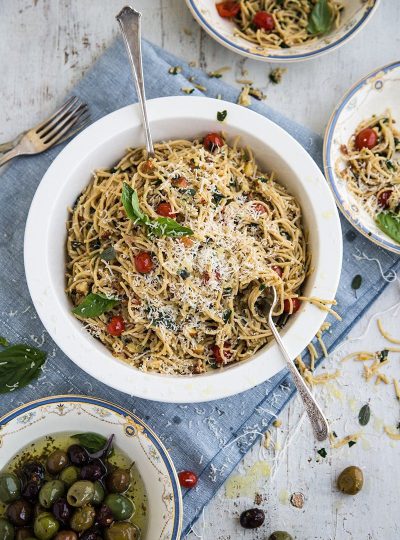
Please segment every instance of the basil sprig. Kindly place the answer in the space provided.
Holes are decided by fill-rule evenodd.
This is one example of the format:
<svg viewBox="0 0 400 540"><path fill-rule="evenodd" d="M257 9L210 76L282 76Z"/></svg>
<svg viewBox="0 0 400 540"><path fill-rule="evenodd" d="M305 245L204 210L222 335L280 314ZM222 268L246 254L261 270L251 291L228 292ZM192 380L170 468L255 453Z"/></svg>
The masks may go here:
<svg viewBox="0 0 400 540"><path fill-rule="evenodd" d="M92 318L97 317L106 312L111 310L116 305L120 302L117 298L110 298L103 295L94 293L89 293L81 302L81 303L72 310L72 313L79 316L83 318Z"/></svg>
<svg viewBox="0 0 400 540"><path fill-rule="evenodd" d="M400 244L400 214L396 214L392 212L388 211L380 212L376 217L376 221L378 228L391 238Z"/></svg>
<svg viewBox="0 0 400 540"><path fill-rule="evenodd" d="M107 440L104 436L97 433L91 432L84 433L79 433L72 436L72 438L77 439L80 445L90 452L97 452L104 448L107 442Z"/></svg>
<svg viewBox="0 0 400 540"><path fill-rule="evenodd" d="M314 6L311 12L308 23L307 30L309 34L314 35L321 35L326 33L330 31L332 27L333 21L333 14L327 0L319 0Z"/></svg>
<svg viewBox="0 0 400 540"><path fill-rule="evenodd" d="M128 217L135 223L138 223L146 227L148 236L159 236L180 237L193 235L193 231L189 228L181 225L171 218L165 217L161 217L153 220L141 211L138 198L137 192L131 188L128 184L124 183L122 191L122 203L126 212Z"/></svg>
<svg viewBox="0 0 400 540"><path fill-rule="evenodd" d="M46 353L34 347L22 344L18 344L9 346L0 352L0 393L7 393L26 386L40 375L42 367L46 360Z"/></svg>

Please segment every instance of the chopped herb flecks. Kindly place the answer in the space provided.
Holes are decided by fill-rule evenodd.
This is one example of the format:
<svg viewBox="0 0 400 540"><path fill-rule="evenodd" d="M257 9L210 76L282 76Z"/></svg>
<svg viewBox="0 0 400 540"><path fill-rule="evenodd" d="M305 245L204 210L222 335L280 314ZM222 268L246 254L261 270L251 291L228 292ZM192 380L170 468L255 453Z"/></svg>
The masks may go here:
<svg viewBox="0 0 400 540"><path fill-rule="evenodd" d="M169 71L168 69L169 74L176 75L182 72L182 68L179 66L174 66L170 68L169 67Z"/></svg>
<svg viewBox="0 0 400 540"><path fill-rule="evenodd" d="M218 111L217 114L217 119L219 122L223 122L226 118L228 113L227 114L227 110L222 110L224 111Z"/></svg>
<svg viewBox="0 0 400 540"><path fill-rule="evenodd" d="M327 455L327 453L325 448L322 448L317 451L317 453L323 458L325 458Z"/></svg>

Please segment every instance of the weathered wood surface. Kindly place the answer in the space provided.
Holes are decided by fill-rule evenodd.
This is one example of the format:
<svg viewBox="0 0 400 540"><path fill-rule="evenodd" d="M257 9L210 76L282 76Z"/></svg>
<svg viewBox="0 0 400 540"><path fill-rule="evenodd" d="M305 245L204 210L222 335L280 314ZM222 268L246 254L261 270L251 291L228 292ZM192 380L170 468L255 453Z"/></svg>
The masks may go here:
<svg viewBox="0 0 400 540"><path fill-rule="evenodd" d="M331 451L324 460L318 456L307 421L300 425L301 407L297 400L281 415L282 427L273 430L273 437L277 436L279 451L266 451L258 443L234 474L243 474L246 480L240 480L242 497L235 500L228 498L224 487L206 510L190 538L208 540L264 540L275 529L289 530L299 540L319 539L394 540L400 537L397 500L400 481L400 442L390 440L383 432L383 424L396 426L400 416L392 385L366 383L361 376L362 363L350 362L341 366L342 375L338 382L320 390L327 413L339 437L362 430L357 422L358 409L369 400L374 414L361 439L354 447ZM0 60L1 64L0 140L8 139L48 114L118 33L114 17L125 2L114 0L0 0ZM233 69L223 77L232 84L245 68L256 85L267 93L270 105L321 134L335 104L351 84L376 67L397 59L400 46L400 2L386 0L366 29L338 51L310 62L290 65L281 85L273 86L268 81L270 65L242 59L218 45L202 32L192 18L183 0L137 0L132 4L144 13L144 36L208 70L228 65ZM366 480L364 490L356 497L347 497L338 493L335 487L336 476L345 466L354 464L363 468ZM337 356L325 364L327 371L335 371L340 356L352 350L380 350L386 345L373 323L363 339L346 344ZM243 509L253 506L256 492L267 515L266 524L259 531L245 531L239 527L236 518ZM353 337L363 333L372 314L383 310L399 301L399 287L397 282L389 286L385 293L352 332ZM278 468L272 476L252 480L248 472L254 464L261 470L260 461ZM398 319L393 311L382 317L392 334L399 336ZM389 366L384 369L390 376L400 378L399 355L394 353ZM289 502L289 495L299 491L306 497L303 509L294 508Z"/></svg>

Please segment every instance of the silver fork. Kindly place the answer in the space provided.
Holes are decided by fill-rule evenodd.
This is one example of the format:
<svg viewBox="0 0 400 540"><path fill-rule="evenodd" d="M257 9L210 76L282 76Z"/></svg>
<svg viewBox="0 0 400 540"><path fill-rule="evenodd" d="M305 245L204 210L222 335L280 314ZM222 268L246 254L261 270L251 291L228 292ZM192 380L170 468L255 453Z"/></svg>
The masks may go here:
<svg viewBox="0 0 400 540"><path fill-rule="evenodd" d="M78 97L71 97L50 117L33 128L24 133L16 146L0 158L0 166L17 156L31 154L37 154L43 152L51 147L64 141L74 135L84 127L88 125L90 117L88 110L88 106L81 101Z"/></svg>
<svg viewBox="0 0 400 540"><path fill-rule="evenodd" d="M277 294L275 288L271 285L271 296L267 293L265 296L268 302L270 301L268 317L269 326L285 360L294 382L302 400L307 414L311 423L315 436L318 441L323 441L328 437L329 429L327 421L322 411L297 369L293 361L290 357L284 345L273 320L273 314L277 301Z"/></svg>

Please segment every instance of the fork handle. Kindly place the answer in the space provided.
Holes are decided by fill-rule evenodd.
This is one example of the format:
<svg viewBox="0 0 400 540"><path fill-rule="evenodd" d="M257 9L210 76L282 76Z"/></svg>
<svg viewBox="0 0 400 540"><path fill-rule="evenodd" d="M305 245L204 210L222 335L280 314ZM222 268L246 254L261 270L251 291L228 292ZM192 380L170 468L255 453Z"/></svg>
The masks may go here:
<svg viewBox="0 0 400 540"><path fill-rule="evenodd" d="M16 147L12 149L0 158L0 167L15 157L19 156L22 152L18 145L17 147Z"/></svg>
<svg viewBox="0 0 400 540"><path fill-rule="evenodd" d="M323 441L327 439L329 432L329 427L326 418L308 387L299 373L293 361L289 356L279 334L274 326L272 324L270 328L286 361L287 366L291 373L294 382L302 400L307 414L311 423L314 434L318 441Z"/></svg>
<svg viewBox="0 0 400 540"><path fill-rule="evenodd" d="M146 102L144 82L142 57L141 46L141 13L129 6L125 6L116 17L121 29L131 66L134 80L141 109L146 142L146 147L149 155L154 156L154 149L148 120Z"/></svg>

